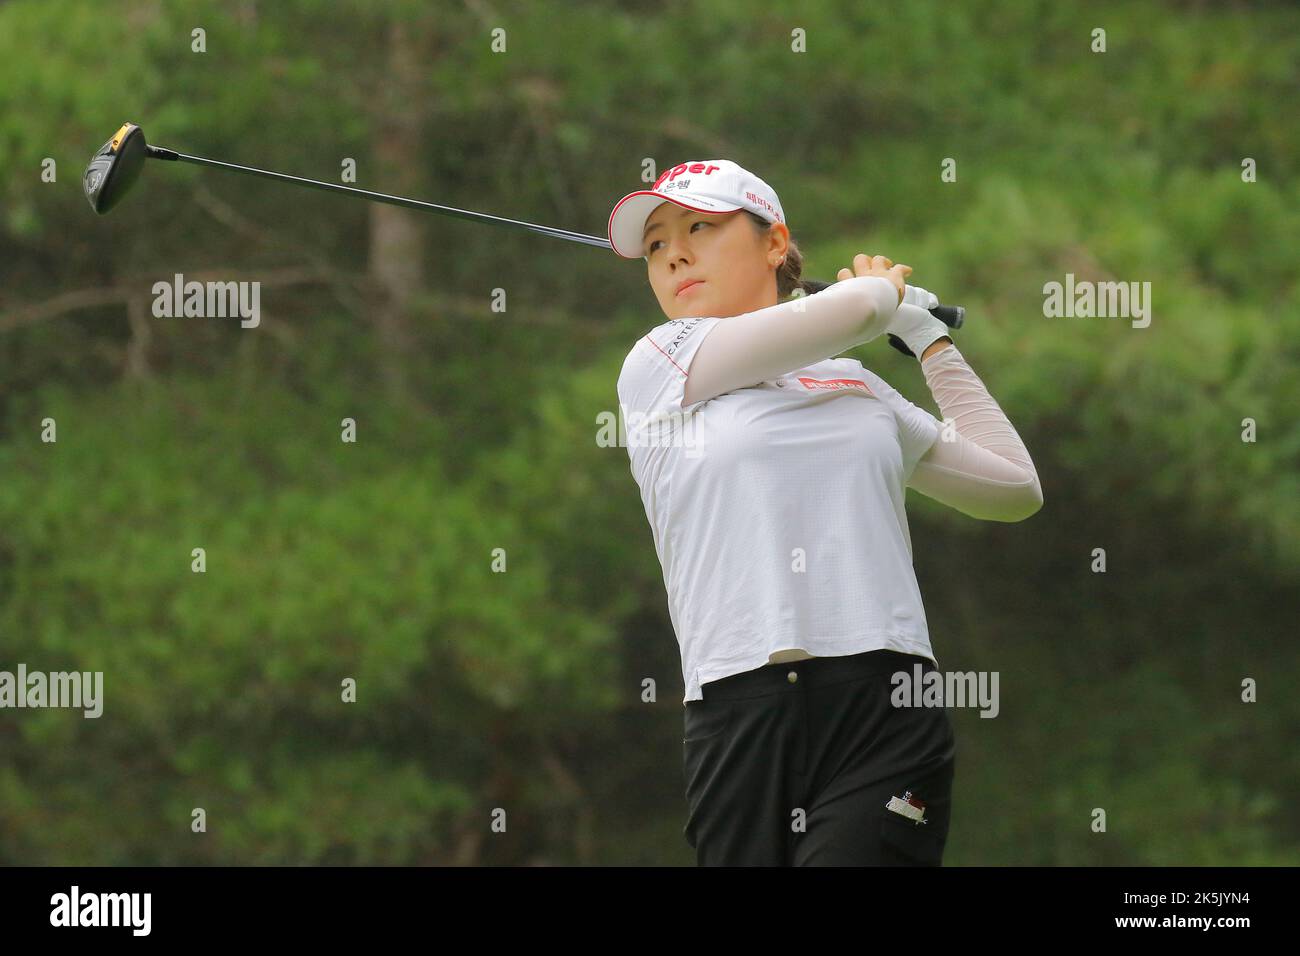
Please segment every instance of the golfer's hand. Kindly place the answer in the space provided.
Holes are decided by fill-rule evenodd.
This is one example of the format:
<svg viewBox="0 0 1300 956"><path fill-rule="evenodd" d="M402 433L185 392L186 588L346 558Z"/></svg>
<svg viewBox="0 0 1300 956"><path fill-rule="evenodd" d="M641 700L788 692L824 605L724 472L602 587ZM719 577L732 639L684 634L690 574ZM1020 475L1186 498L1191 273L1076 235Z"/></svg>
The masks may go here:
<svg viewBox="0 0 1300 956"><path fill-rule="evenodd" d="M837 275L837 281L864 276L879 276L887 279L898 289L899 301L901 305L905 292L905 278L913 271L912 267L902 264L895 265L886 257L881 255L871 256L860 252L854 257L852 271L848 268L841 269Z"/></svg>
<svg viewBox="0 0 1300 956"><path fill-rule="evenodd" d="M885 329L892 339L895 336L903 341L909 350L919 361L928 347L938 339L945 337L952 342L952 329L925 309L908 302L900 304Z"/></svg>

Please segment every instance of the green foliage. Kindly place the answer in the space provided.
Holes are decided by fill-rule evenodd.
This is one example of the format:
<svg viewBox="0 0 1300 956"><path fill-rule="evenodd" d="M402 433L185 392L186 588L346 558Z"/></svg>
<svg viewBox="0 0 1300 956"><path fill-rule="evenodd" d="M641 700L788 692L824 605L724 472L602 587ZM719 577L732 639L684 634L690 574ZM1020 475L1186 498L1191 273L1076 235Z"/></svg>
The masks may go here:
<svg viewBox="0 0 1300 956"><path fill-rule="evenodd" d="M614 199L639 185L643 162L729 156L765 177L780 193L811 277L830 279L861 250L912 264L916 283L968 308L957 342L1025 439L1045 483L1045 509L1023 525L980 524L917 495L910 500L917 569L941 667L1002 672L1003 710L997 721L957 713L958 773L950 864L1296 864L1297 831L1286 798L1297 790L1290 610L1300 562L1300 482L1297 125L1286 122L1300 35L1289 7L1121 6L900 4L883 20L862 6L813 3L791 12L702 0L669 17L656 5L381 5L304 0L258 4L49 1L0 5L0 669L104 671L104 716L61 710L4 711L0 721L0 860L16 864L681 862L680 674L660 569L624 447L600 443L623 355L661 317L637 261L488 226L424 217L403 339L385 338L372 206L214 171L150 163L130 200L104 219L89 212L79 182L87 158L126 119L142 124L152 143L325 180L354 158L362 188L411 191L432 201L600 234ZM182 271L264 276L262 327L148 316L151 283ZM1043 284L1081 279L1151 282L1153 322L1043 316ZM852 353L932 410L919 369L880 341ZM495 808L509 813L508 836L486 832ZM1107 26L1108 53L1088 50L1096 25ZM1245 678L1259 681L1259 704L1239 700ZM402 141L400 115L417 117L419 136ZM39 441L44 418L57 421L58 443ZM194 27L207 31L207 53L190 51ZM492 52L493 30L506 29L508 53ZM1107 550L1107 574L1092 573L1095 548ZM340 441L343 419L356 420L357 442ZM57 161L57 182L40 181L44 159ZM418 53L403 67L395 37Z"/></svg>

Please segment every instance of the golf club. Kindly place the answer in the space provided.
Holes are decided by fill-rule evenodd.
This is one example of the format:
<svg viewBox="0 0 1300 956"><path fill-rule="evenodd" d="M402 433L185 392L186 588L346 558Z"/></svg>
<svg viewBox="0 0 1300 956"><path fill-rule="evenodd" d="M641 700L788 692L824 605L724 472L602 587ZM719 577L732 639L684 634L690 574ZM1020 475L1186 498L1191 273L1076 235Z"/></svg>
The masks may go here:
<svg viewBox="0 0 1300 956"><path fill-rule="evenodd" d="M612 250L612 245L607 239L552 227L514 220L407 198L189 155L147 143L141 126L127 122L92 156L83 176L83 188L91 207L99 214L105 214L117 205L137 180L146 159L177 161L218 168L365 199L515 229L520 229ZM964 320L964 307L941 305L933 294L926 293L923 301L906 300L923 307L951 328L960 328ZM810 294L826 289L830 283L805 278L803 285ZM913 354L897 337L890 334L890 344L909 356Z"/></svg>

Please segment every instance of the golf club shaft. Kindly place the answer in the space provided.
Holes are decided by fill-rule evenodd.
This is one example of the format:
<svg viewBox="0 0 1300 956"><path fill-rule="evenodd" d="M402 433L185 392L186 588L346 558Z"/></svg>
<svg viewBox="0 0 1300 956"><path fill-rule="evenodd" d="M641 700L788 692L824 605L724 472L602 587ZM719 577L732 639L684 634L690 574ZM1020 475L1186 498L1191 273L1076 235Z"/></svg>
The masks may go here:
<svg viewBox="0 0 1300 956"><path fill-rule="evenodd" d="M212 167L310 187L324 191L347 194L406 208L426 210L475 222L484 222L511 229L525 229L539 234L573 241L612 250L612 245L607 239L553 227L504 218L423 201L295 176L268 170L234 164L183 153L149 144L146 148L150 158L168 161L177 161ZM936 305L928 311L954 329L962 324L964 310L959 306ZM811 294L827 287L831 284L809 279L804 281L805 289Z"/></svg>
<svg viewBox="0 0 1300 956"><path fill-rule="evenodd" d="M151 158L185 162L229 170L328 191L353 195L370 200L408 208L427 210L472 221L485 222L508 228L530 230L540 234L566 239L607 249L613 249L608 240L567 230L464 210L433 203L299 177L277 172L228 163L182 153L152 145L148 147Z"/></svg>

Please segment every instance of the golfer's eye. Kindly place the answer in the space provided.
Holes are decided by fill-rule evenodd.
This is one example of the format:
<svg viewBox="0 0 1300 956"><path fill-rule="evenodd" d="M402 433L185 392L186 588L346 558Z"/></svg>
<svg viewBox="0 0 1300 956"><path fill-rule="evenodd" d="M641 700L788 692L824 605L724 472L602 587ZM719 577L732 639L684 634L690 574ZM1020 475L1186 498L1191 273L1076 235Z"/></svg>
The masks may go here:
<svg viewBox="0 0 1300 956"><path fill-rule="evenodd" d="M647 251L647 256L655 251L656 251L656 245L663 240L656 240L650 244ZM697 220L691 227L692 232L696 225L710 225L712 224L705 220Z"/></svg>

